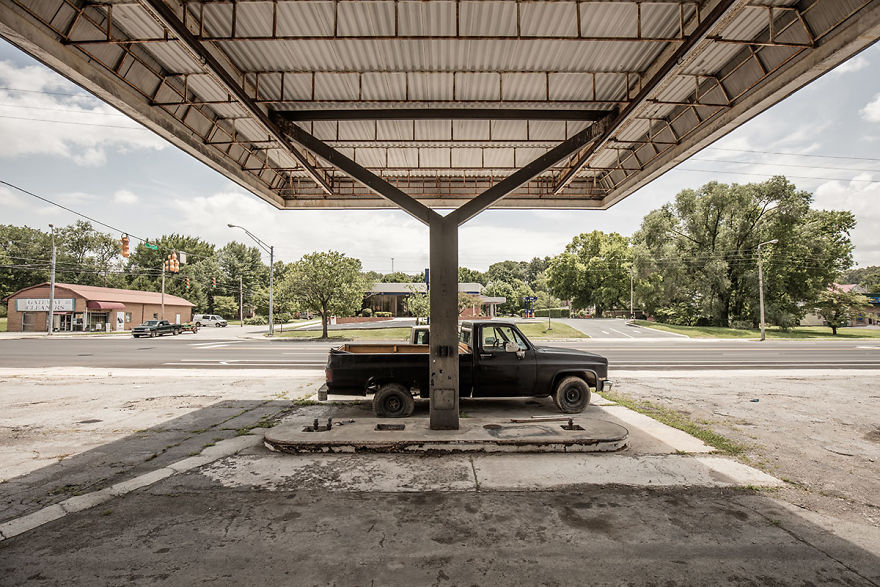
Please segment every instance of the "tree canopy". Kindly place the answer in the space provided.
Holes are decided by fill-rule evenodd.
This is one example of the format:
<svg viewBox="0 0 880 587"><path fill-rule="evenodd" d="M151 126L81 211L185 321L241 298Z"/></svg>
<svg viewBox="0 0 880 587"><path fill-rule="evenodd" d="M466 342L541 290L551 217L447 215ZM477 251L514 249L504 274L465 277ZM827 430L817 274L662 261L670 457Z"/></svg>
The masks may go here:
<svg viewBox="0 0 880 587"><path fill-rule="evenodd" d="M558 297L572 300L573 306L578 309L595 308L596 316L601 317L608 308L621 307L629 299L630 283L629 267L630 259L629 239L617 233L607 234L599 230L578 235L566 246L565 251L552 260L546 272L546 278L551 292Z"/></svg>
<svg viewBox="0 0 880 587"><path fill-rule="evenodd" d="M684 190L670 203L646 215L639 230L633 235L635 271L638 279L638 296L649 313L666 322L730 326L735 321L758 325L757 244L777 239L777 243L763 247L766 304L768 321L785 326L797 323L807 310L805 303L816 298L852 260L849 233L856 224L852 213L811 209L812 194L798 189L783 177L775 177L765 182L740 185L711 182L696 190Z"/></svg>
<svg viewBox="0 0 880 587"><path fill-rule="evenodd" d="M364 294L368 286L361 275L361 262L342 253L333 250L326 252L319 252L305 255L290 267L281 286L286 290L285 294L296 301L303 309L311 310L321 315L322 323L322 337L326 339L328 319L332 315L352 315L360 309Z"/></svg>

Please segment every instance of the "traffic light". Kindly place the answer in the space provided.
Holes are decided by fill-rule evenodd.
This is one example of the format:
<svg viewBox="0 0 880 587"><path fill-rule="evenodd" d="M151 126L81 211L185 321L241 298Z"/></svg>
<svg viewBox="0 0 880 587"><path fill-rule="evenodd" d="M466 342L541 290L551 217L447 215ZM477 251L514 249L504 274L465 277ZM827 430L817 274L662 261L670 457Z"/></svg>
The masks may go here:
<svg viewBox="0 0 880 587"><path fill-rule="evenodd" d="M130 256L129 243L129 238L126 233L121 239L122 251L121 253L123 257L127 258Z"/></svg>
<svg viewBox="0 0 880 587"><path fill-rule="evenodd" d="M188 291L190 288L190 280L189 276L186 276L185 279L185 289Z"/></svg>
<svg viewBox="0 0 880 587"><path fill-rule="evenodd" d="M217 284L216 277L212 277L212 288L215 289L216 289Z"/></svg>
<svg viewBox="0 0 880 587"><path fill-rule="evenodd" d="M165 270L171 273L175 273L179 272L179 264L176 253L171 253L173 254L167 256L165 263Z"/></svg>

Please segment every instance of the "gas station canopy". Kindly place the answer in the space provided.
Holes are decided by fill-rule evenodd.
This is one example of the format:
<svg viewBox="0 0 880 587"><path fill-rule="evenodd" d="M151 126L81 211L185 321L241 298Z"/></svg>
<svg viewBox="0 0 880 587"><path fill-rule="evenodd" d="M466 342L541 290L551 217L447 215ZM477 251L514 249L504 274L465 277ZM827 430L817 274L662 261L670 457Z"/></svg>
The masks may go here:
<svg viewBox="0 0 880 587"><path fill-rule="evenodd" d="M402 205L396 189L430 208L457 208L519 170L518 180L473 209L493 208L607 208L671 167L876 40L880 15L878 0L563 1L421 0L203 0L6 0L0 4L0 35L280 209L381 208ZM407 210L425 220L424 208Z"/></svg>
<svg viewBox="0 0 880 587"><path fill-rule="evenodd" d="M429 226L431 329L429 364L431 429L458 429L460 388L458 348L458 227L487 208L601 209L609 207L655 177L875 41L880 35L880 0L539 1L451 0L3 0L0 4L0 35L280 209L363 209L399 207ZM436 208L453 208L443 216Z"/></svg>

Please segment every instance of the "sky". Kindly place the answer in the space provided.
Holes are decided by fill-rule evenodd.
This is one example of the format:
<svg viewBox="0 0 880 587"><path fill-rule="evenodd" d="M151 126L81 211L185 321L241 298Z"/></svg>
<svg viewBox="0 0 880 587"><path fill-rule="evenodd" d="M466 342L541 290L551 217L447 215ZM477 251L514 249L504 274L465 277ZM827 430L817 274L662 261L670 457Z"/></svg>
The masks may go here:
<svg viewBox="0 0 880 587"><path fill-rule="evenodd" d="M310 252L334 249L360 259L366 271L420 273L428 264L428 228L401 211L280 211L157 136L4 41L0 39L0 179L137 236L149 238L172 233L194 235L220 246L232 240L247 242L247 236L226 224L242 225L275 248L276 259L291 262ZM880 43L868 49L750 121L606 211L487 211L461 227L459 265L481 270L498 261L558 255L576 234L598 230L632 236L646 213L672 200L677 192L713 181L747 183L782 174L815 196L814 208L851 210L859 221L852 235L857 266L880 265ZM0 184L0 224L24 225L48 230L48 224L67 225L78 217Z"/></svg>

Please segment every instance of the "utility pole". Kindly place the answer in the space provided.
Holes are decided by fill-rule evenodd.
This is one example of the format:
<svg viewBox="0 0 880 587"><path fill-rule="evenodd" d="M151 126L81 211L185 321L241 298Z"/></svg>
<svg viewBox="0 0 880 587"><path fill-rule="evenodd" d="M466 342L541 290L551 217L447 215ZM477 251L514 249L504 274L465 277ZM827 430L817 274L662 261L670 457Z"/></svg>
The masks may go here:
<svg viewBox="0 0 880 587"><path fill-rule="evenodd" d="M243 327L243 282L241 274L239 279L240 283L240 327L244 328Z"/></svg>
<svg viewBox="0 0 880 587"><path fill-rule="evenodd" d="M165 294L165 281L166 263L163 261L161 280L161 319L164 320L165 318L165 304L164 300Z"/></svg>
<svg viewBox="0 0 880 587"><path fill-rule="evenodd" d="M395 258L391 257L391 273L394 273L394 259Z"/></svg>
<svg viewBox="0 0 880 587"><path fill-rule="evenodd" d="M759 290L760 322L760 340L765 341L765 324L764 301L763 275L762 268L762 255L761 248L763 245L774 244L778 242L778 238L761 243L757 245L758 257Z"/></svg>
<svg viewBox="0 0 880 587"><path fill-rule="evenodd" d="M54 322L54 309L55 287L56 253L54 230L54 224L49 224L51 231L51 254L50 277L50 282L49 305L47 316L47 335L51 336L53 334Z"/></svg>
<svg viewBox="0 0 880 587"><path fill-rule="evenodd" d="M274 336L274 260L274 245L270 245L270 273L269 296L269 336Z"/></svg>

